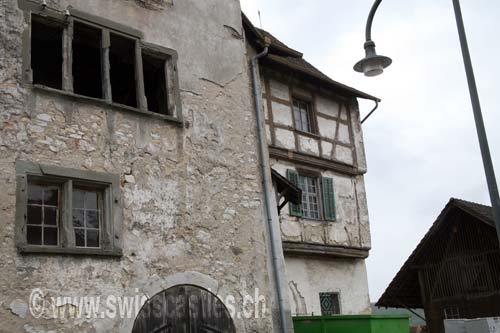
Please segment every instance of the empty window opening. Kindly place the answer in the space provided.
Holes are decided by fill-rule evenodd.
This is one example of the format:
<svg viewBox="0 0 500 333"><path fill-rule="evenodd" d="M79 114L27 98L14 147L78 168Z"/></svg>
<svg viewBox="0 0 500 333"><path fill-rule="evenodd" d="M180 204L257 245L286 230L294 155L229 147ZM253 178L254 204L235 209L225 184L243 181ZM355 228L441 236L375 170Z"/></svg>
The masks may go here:
<svg viewBox="0 0 500 333"><path fill-rule="evenodd" d="M28 196L26 232L27 232L27 244L34 245L57 246L59 237L58 233L59 229L59 210L60 204L59 195L60 191L58 186L54 186L30 182L28 185Z"/></svg>
<svg viewBox="0 0 500 333"><path fill-rule="evenodd" d="M101 41L102 35L101 30L75 21L74 27L73 42L73 89L76 94L97 98L102 98L102 82L101 49Z"/></svg>
<svg viewBox="0 0 500 333"><path fill-rule="evenodd" d="M62 78L63 58L62 60L63 28L58 23L36 16L32 16L31 49L31 66L33 73L33 83L42 85L56 89L62 89Z"/></svg>
<svg viewBox="0 0 500 333"><path fill-rule="evenodd" d="M113 102L133 107L137 107L136 90L135 63L135 40L130 39L116 34L110 33L110 39L111 43L110 48L110 72L112 95Z"/></svg>
<svg viewBox="0 0 500 333"><path fill-rule="evenodd" d="M148 110L154 112L162 114L168 114L168 100L167 95L166 72L166 60L153 56L143 52L142 54L143 68L145 95L147 100Z"/></svg>

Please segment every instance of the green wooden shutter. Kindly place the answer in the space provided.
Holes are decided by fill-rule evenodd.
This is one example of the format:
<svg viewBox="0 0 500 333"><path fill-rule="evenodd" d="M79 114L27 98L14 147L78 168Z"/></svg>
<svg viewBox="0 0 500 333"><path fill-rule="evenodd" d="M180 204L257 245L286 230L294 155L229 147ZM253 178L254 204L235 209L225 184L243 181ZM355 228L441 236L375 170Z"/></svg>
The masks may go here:
<svg viewBox="0 0 500 333"><path fill-rule="evenodd" d="M336 217L335 200L334 192L333 179L326 177L322 177L322 198L323 202L324 220L329 221L336 221Z"/></svg>
<svg viewBox="0 0 500 333"><path fill-rule="evenodd" d="M295 216L302 217L302 212L301 205L297 205L290 202L289 203L289 213L291 216ZM287 169L287 177L294 185L298 186L298 174L295 170Z"/></svg>

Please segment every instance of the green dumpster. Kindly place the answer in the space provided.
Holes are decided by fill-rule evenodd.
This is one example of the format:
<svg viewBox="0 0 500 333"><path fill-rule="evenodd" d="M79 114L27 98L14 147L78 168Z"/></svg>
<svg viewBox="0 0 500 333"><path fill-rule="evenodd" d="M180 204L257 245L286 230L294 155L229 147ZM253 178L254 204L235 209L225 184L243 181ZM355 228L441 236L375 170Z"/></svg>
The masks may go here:
<svg viewBox="0 0 500 333"><path fill-rule="evenodd" d="M298 316L293 318L294 328L295 333L409 333L409 315L335 315L333 316Z"/></svg>

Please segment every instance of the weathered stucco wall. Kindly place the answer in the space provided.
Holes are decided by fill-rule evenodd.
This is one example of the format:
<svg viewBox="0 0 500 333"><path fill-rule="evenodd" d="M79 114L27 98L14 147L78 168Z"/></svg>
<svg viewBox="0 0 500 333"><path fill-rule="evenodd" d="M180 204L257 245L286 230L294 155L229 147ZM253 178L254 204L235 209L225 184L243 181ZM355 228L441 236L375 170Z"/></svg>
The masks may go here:
<svg viewBox="0 0 500 333"><path fill-rule="evenodd" d="M195 271L217 281L220 295L232 294L238 299L257 288L270 300L266 243L262 218L261 188L256 149L256 136L254 114L252 107L238 0L193 0L177 1L172 5L162 6L160 1L138 1L161 6L151 10L137 5L136 1L114 0L53 0L48 4L63 9L69 6L141 30L145 41L174 49L179 53L178 67L183 114L188 126L181 128L162 120L33 90L22 84L22 52L21 35L25 27L22 12L18 9L16 0L7 0L0 3L0 116L0 181L3 185L0 195L0 310L1 332L117 332L120 319L62 320L34 319L28 313L14 314L12 304L15 299L27 301L32 288L40 288L50 291L50 296L65 295L97 296L129 294L148 285L151 279L160 280L180 272ZM48 255L18 255L14 240L15 195L16 188L14 164L17 159L52 165L119 174L124 207L124 256L118 259ZM272 332L272 320L268 317L235 322L239 332Z"/></svg>
<svg viewBox="0 0 500 333"><path fill-rule="evenodd" d="M341 314L367 314L371 313L370 302L368 294L368 285L366 268L364 260L327 259L329 260L307 258L307 259L296 257L286 257L286 268L289 279L289 297L291 301L293 314L321 315L321 310L319 293L328 292L340 293L340 308Z"/></svg>
<svg viewBox="0 0 500 333"><path fill-rule="evenodd" d="M320 174L325 177L332 177L334 182L335 202L337 217L336 222L328 222L304 219L289 215L288 203L283 209L280 216L282 236L284 241L312 243L357 248L369 249L371 245L370 230L364 180L362 176L354 177L344 175L331 171L324 171ZM272 168L279 172L281 175L286 176L288 168L294 170L297 166L289 162L271 159Z"/></svg>

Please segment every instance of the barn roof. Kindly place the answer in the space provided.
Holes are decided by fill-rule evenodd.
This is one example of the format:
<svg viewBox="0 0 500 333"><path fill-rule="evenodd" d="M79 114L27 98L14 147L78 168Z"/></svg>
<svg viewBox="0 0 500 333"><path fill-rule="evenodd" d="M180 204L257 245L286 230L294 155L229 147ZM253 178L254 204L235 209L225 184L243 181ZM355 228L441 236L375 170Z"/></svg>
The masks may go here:
<svg viewBox="0 0 500 333"><path fill-rule="evenodd" d="M438 242L444 242L443 237L458 220L453 217L460 216L466 216L468 221L472 221L472 223L482 223L491 228L495 228L493 214L491 207L459 199L452 198L445 207L435 222L391 282L386 290L376 304L376 306L383 307L412 308L423 308L421 293L417 269L418 265L426 261L434 249L434 245Z"/></svg>

